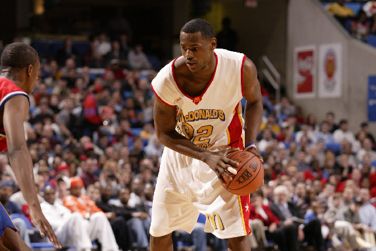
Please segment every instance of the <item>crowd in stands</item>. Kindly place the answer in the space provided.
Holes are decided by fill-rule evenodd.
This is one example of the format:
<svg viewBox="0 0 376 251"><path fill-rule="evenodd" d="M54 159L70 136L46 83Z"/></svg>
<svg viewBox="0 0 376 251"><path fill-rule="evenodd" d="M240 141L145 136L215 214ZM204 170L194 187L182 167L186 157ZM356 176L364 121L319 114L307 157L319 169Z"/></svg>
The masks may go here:
<svg viewBox="0 0 376 251"><path fill-rule="evenodd" d="M130 48L119 40L110 42L103 33L94 41L88 55L76 55L71 46L72 41L67 40L62 50L42 61L40 83L33 92L29 122L25 127L30 151L34 164L36 184L39 190L42 208L64 246L75 247L79 250L90 250L94 245L105 251L128 250L148 250L150 214L159 161L163 148L154 134L153 121L153 96L150 83L156 73L140 45ZM265 164L265 184L260 191L251 195L250 222L254 233L251 238L253 250L273 248L283 251L306 250L354 250L375 247L376 219L376 143L367 123L363 122L357 130L351 131L347 119L337 119L334 113L329 112L320 120L313 115L302 116L300 109L284 98L278 103L273 103L267 93L263 91L265 112L257 144ZM5 154L0 156L0 200L12 216L24 240L30 244L38 239L29 220L28 208L17 187ZM206 250L206 245L217 251L227 250L225 242L203 232L205 217L201 216L191 237L179 232L174 234L176 248L189 245L200 251Z"/></svg>
<svg viewBox="0 0 376 251"><path fill-rule="evenodd" d="M373 39L376 34L376 0L359 1L339 0L334 1L325 1L327 11L332 14L349 33L356 38L365 42L368 42L375 46Z"/></svg>

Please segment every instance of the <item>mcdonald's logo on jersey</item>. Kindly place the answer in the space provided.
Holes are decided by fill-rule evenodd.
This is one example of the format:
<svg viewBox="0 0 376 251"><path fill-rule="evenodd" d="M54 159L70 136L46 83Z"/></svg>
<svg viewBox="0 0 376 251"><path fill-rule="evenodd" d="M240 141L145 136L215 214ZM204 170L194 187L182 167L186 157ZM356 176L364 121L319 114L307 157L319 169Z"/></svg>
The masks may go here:
<svg viewBox="0 0 376 251"><path fill-rule="evenodd" d="M201 109L197 110L191 111L186 115L184 115L185 121L188 122L198 121L201 120L218 119L222 121L225 121L225 114L223 110L217 109Z"/></svg>

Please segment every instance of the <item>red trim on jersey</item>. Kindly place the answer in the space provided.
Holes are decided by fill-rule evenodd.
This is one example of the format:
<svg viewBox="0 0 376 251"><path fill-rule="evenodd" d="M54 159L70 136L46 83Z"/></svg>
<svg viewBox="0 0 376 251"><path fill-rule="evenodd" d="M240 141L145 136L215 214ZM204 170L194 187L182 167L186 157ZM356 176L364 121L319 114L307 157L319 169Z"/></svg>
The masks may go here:
<svg viewBox="0 0 376 251"><path fill-rule="evenodd" d="M7 143L6 136L0 133L0 153L8 152L7 151Z"/></svg>
<svg viewBox="0 0 376 251"><path fill-rule="evenodd" d="M172 105L163 100L157 93L154 88L152 84L151 86L152 90L157 98L163 103L166 104L166 105L171 107L175 107L175 105Z"/></svg>
<svg viewBox="0 0 376 251"><path fill-rule="evenodd" d="M238 113L239 103L235 108L233 117L227 129L228 129L230 139L229 142L229 146L236 148L244 149L244 147L242 137L242 122L240 116L242 116Z"/></svg>
<svg viewBox="0 0 376 251"><path fill-rule="evenodd" d="M247 235L248 235L252 232L250 226L249 222L250 218L250 196L248 195L244 195L246 196L240 196L239 195L242 209L242 214L244 227Z"/></svg>
<svg viewBox="0 0 376 251"><path fill-rule="evenodd" d="M218 62L218 58L216 53L214 52L215 57L216 61L214 72L212 73L211 77L206 85L205 89L203 91L200 95L193 97L191 96L181 88L177 81L176 75L175 72L175 63L177 59L177 58L173 60L172 65L172 72L173 78L176 84L179 89L183 94L185 96L190 99L197 105L202 99L203 95L204 95L211 84L215 76L217 68Z"/></svg>
<svg viewBox="0 0 376 251"><path fill-rule="evenodd" d="M246 56L244 55L242 60L241 67L241 85L242 95L244 98L244 73L243 68L246 58Z"/></svg>

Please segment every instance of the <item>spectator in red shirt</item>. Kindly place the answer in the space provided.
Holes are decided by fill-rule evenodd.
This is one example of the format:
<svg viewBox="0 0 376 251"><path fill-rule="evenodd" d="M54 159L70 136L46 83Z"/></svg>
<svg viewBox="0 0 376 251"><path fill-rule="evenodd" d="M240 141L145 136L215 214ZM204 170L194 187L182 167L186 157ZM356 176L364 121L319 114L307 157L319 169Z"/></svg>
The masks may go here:
<svg viewBox="0 0 376 251"><path fill-rule="evenodd" d="M276 243L281 251L285 251L296 250L298 239L297 234L297 230L294 224L286 222L286 223L280 221L276 215L272 211L267 204L264 203L264 196L261 190L252 195L253 197L253 201L250 207L250 219L258 219L262 221L267 228L266 233L267 239L271 239L272 241Z"/></svg>

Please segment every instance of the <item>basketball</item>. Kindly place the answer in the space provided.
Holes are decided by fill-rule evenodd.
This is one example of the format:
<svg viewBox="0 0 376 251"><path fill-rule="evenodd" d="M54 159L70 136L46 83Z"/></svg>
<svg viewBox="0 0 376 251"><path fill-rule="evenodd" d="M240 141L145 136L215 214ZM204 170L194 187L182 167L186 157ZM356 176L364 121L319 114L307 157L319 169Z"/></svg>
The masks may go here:
<svg viewBox="0 0 376 251"><path fill-rule="evenodd" d="M229 153L227 157L240 163L239 164L237 169L237 173L234 178L230 181L224 182L223 184L228 191L234 194L239 195L248 195L253 192L260 188L264 183L264 171L263 164L259 157L252 153L253 152L237 150Z"/></svg>

